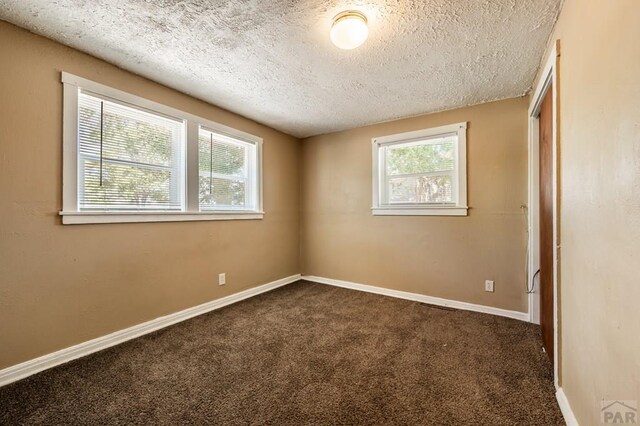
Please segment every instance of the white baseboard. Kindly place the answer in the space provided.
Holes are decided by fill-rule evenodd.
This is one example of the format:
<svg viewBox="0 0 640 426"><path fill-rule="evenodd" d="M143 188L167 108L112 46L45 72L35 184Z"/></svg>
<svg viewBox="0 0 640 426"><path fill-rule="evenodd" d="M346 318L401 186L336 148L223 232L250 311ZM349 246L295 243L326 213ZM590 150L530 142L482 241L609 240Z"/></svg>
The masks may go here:
<svg viewBox="0 0 640 426"><path fill-rule="evenodd" d="M6 368L0 371L0 386L8 384L27 377L36 373L107 348L141 336L191 318L223 307L300 280L301 276L297 274L215 300L149 321L85 342Z"/></svg>
<svg viewBox="0 0 640 426"><path fill-rule="evenodd" d="M413 293L389 289L339 280L314 276L303 275L302 279L309 281L377 294L440 306L490 314L505 317L511 318L527 322L529 321L529 313L508 310L487 306L452 300Z"/></svg>
<svg viewBox="0 0 640 426"><path fill-rule="evenodd" d="M561 387L556 390L556 398L564 418L567 426L579 426L579 425L562 388Z"/></svg>

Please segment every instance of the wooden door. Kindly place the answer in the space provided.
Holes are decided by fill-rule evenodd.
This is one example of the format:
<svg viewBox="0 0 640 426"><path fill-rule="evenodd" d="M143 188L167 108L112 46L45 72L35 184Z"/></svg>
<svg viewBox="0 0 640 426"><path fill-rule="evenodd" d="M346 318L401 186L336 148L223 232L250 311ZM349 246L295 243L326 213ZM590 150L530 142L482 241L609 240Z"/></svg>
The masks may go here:
<svg viewBox="0 0 640 426"><path fill-rule="evenodd" d="M554 245L553 233L554 229L553 216L553 113L552 87L549 87L541 105L539 120L539 179L540 197L539 201L540 211L540 317L542 331L543 345L552 363L554 362L554 271L553 257Z"/></svg>

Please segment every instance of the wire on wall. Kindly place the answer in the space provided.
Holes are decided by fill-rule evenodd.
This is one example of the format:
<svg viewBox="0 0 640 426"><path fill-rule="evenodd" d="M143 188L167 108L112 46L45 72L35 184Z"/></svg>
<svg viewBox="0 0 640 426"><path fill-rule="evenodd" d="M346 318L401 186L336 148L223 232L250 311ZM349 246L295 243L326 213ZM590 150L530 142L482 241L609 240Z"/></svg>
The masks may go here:
<svg viewBox="0 0 640 426"><path fill-rule="evenodd" d="M530 283L528 278L529 262L530 233L528 219L528 207L526 204L522 204L520 207L523 213L523 217L525 222L525 227L527 234L526 254L525 261L525 281L526 293L530 294L535 292L535 279L541 270L539 269L532 275Z"/></svg>

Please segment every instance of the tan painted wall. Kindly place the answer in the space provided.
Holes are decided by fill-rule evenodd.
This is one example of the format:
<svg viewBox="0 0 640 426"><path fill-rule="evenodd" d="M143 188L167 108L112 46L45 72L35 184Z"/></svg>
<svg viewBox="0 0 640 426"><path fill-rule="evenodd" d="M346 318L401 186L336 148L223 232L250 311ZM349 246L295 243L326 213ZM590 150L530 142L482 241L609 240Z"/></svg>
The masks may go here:
<svg viewBox="0 0 640 426"><path fill-rule="evenodd" d="M581 426L600 424L601 399L640 400L640 117L640 3L636 0L592 1L565 0L552 40L560 39L561 51L559 73L561 184L561 296L560 300L561 340L561 385Z"/></svg>
<svg viewBox="0 0 640 426"><path fill-rule="evenodd" d="M5 367L145 321L299 272L299 189L298 178L299 140L124 71L104 62L0 21L0 223L0 368ZM260 221L197 222L134 224L62 225L57 213L61 209L62 145L62 87L59 73L63 70L264 137L264 195L265 219ZM216 285L219 272L227 272L227 286Z"/></svg>
<svg viewBox="0 0 640 426"><path fill-rule="evenodd" d="M306 274L355 282L519 311L526 311L525 276L526 222L519 205L527 202L527 114L528 98L517 98L477 106L401 120L310 138L303 141L302 156L302 271ZM468 120L468 203L471 208L468 217L404 216L372 216L372 167L371 138L380 136L456 123ZM495 293L484 293L484 279L495 279Z"/></svg>

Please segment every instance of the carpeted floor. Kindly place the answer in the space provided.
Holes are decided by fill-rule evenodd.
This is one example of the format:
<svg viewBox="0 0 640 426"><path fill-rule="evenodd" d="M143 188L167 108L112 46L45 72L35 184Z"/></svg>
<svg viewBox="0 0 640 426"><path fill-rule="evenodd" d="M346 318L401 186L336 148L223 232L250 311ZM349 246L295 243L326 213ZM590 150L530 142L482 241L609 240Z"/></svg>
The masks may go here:
<svg viewBox="0 0 640 426"><path fill-rule="evenodd" d="M413 302L301 281L58 367L0 389L0 424L165 424L295 424L510 425L555 425L564 423L555 400L551 366L541 349L539 327L527 323L483 314L444 309Z"/></svg>

